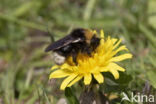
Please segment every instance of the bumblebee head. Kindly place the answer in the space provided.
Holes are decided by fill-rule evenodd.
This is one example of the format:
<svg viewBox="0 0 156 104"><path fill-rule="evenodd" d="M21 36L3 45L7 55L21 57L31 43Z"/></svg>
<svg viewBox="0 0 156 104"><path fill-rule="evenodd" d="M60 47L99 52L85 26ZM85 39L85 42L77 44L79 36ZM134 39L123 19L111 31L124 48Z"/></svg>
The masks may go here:
<svg viewBox="0 0 156 104"><path fill-rule="evenodd" d="M96 38L96 35L92 30L88 29L84 29L84 35L86 39L86 42L89 44L91 44L91 41L94 39L92 38Z"/></svg>

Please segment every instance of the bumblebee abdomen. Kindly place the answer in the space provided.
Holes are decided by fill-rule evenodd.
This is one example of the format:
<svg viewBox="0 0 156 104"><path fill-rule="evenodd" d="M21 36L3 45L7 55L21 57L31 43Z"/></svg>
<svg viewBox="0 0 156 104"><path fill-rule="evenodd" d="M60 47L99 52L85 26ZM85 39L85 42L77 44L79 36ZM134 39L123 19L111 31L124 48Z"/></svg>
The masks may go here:
<svg viewBox="0 0 156 104"><path fill-rule="evenodd" d="M53 60L57 65L61 65L65 62L66 58L66 57L61 55L56 52L53 52L52 56Z"/></svg>

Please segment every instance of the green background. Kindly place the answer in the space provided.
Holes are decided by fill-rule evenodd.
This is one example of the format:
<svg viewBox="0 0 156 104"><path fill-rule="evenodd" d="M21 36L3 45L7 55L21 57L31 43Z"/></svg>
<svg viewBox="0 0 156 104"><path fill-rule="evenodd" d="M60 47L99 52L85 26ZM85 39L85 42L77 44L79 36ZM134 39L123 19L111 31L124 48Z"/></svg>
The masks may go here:
<svg viewBox="0 0 156 104"><path fill-rule="evenodd" d="M146 90L150 94L156 94L156 22L156 0L0 0L0 104L51 104L49 103L56 104L61 98L64 99L65 97L64 92L59 90L59 87L61 83L61 79L53 80L49 81L48 77L50 73L50 68L53 64L51 57L51 53L45 53L44 50L47 45L51 42L50 37L55 36L53 37L57 40L66 35L73 29L79 27L83 27L92 29L96 29L99 33L102 28L106 35L110 35L112 37L123 38L123 43L121 44L126 44L129 50L133 55L132 60L128 60L120 63L122 67L126 68L126 72L128 75L128 77L121 79L121 81L116 81L120 83L119 89L114 90L109 87L105 87L108 94L116 97L112 99L113 104L120 104L121 92L125 89L127 93L134 92L142 92L145 87L150 84L152 86L150 91ZM113 86L117 85L111 80L107 79L108 85ZM81 90L77 84L73 87L78 89L76 90ZM53 35L49 35L48 31ZM128 80L129 84L125 82ZM131 78L129 78L130 74Z"/></svg>

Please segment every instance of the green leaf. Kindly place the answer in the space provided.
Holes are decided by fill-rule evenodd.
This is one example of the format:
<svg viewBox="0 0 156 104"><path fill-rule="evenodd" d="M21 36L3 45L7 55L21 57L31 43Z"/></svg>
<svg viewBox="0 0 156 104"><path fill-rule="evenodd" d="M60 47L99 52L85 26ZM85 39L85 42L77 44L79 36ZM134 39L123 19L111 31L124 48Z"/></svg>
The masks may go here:
<svg viewBox="0 0 156 104"><path fill-rule="evenodd" d="M25 14L30 11L33 7L34 6L34 2L27 2L25 3L24 3L18 7L16 8L15 12L12 13L12 15L16 17L21 16L24 14Z"/></svg>
<svg viewBox="0 0 156 104"><path fill-rule="evenodd" d="M148 40L152 42L154 46L156 46L155 43L156 43L156 39L154 35L151 30L146 27L146 26L140 23L139 25L139 29L140 29L142 33L143 31L143 33L147 38Z"/></svg>
<svg viewBox="0 0 156 104"><path fill-rule="evenodd" d="M156 15L151 15L153 16L149 16L149 23L152 27L156 29Z"/></svg>
<svg viewBox="0 0 156 104"><path fill-rule="evenodd" d="M115 82L109 78L105 78L105 83L111 86L115 86L119 84Z"/></svg>
<svg viewBox="0 0 156 104"><path fill-rule="evenodd" d="M126 84L126 85L132 80L132 76L128 74L121 72L120 71L120 76L118 80L116 80L116 83L122 84Z"/></svg>
<svg viewBox="0 0 156 104"><path fill-rule="evenodd" d="M156 7L155 4L156 6L156 1L154 0L149 0L148 9L148 13L151 14L156 13Z"/></svg>
<svg viewBox="0 0 156 104"><path fill-rule="evenodd" d="M119 72L120 76L118 80L115 80L112 74L110 73L104 73L105 78L105 82L102 87L103 88L102 91L104 88L104 91L109 93L110 92L120 92L126 90L127 90L128 87L127 87L129 83L132 79L131 75L125 74L127 73L120 72L120 74Z"/></svg>
<svg viewBox="0 0 156 104"><path fill-rule="evenodd" d="M151 85L155 88L156 88L156 72L153 71L155 70L151 71L147 71L147 76Z"/></svg>
<svg viewBox="0 0 156 104"><path fill-rule="evenodd" d="M65 95L69 103L70 104L79 104L79 103L71 88L68 88L68 86L65 90Z"/></svg>

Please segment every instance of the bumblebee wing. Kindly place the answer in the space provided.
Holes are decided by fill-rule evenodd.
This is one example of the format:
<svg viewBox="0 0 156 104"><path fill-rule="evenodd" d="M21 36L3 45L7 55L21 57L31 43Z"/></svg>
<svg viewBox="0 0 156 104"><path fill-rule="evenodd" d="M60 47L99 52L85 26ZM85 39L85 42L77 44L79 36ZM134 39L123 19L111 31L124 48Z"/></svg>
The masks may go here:
<svg viewBox="0 0 156 104"><path fill-rule="evenodd" d="M51 51L52 49L52 51L57 49L62 48L62 47L72 43L75 43L81 41L81 39L79 38L77 39L71 36L72 35L67 35L67 36L49 45L45 50L45 52Z"/></svg>

